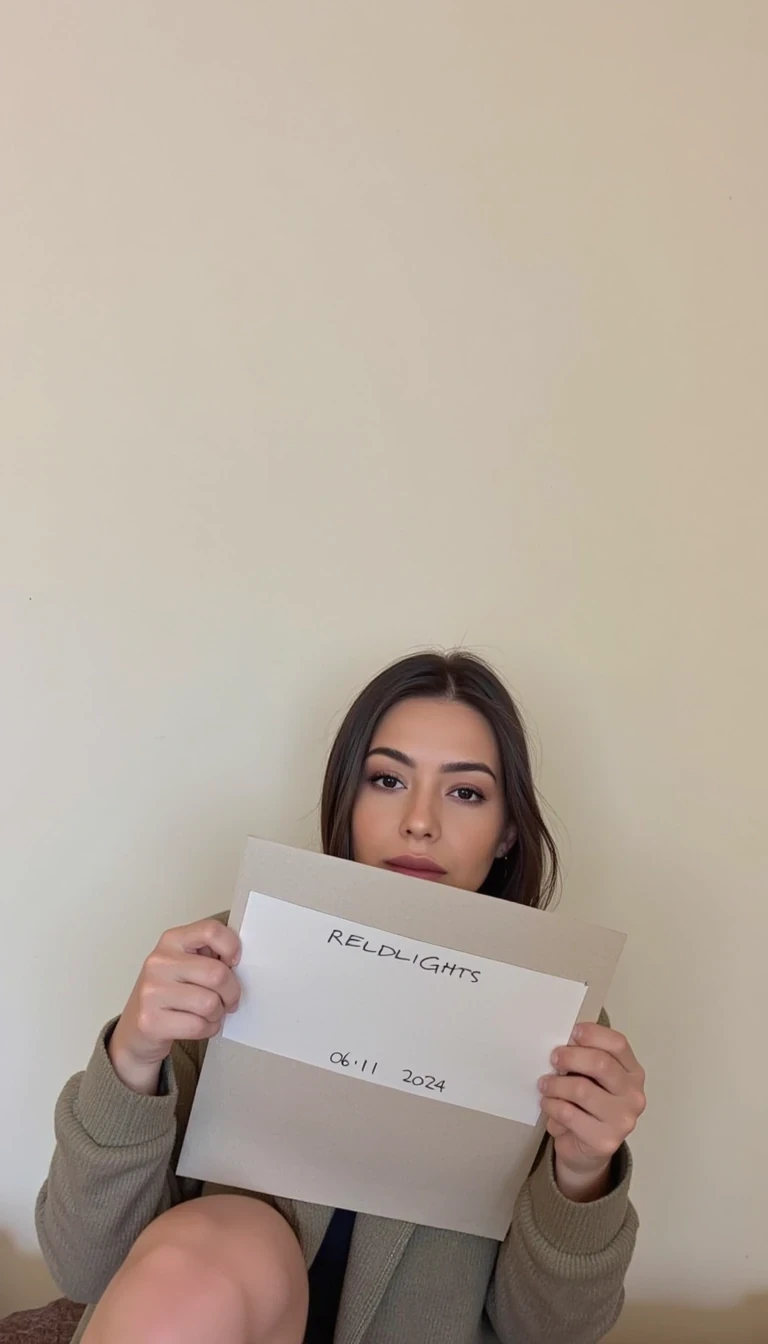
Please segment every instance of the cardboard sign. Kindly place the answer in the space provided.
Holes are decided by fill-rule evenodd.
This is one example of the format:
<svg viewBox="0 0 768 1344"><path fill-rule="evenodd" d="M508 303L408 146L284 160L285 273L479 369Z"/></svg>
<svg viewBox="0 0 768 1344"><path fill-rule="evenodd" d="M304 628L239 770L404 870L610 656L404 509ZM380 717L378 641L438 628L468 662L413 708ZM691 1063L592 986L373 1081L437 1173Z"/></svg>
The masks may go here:
<svg viewBox="0 0 768 1344"><path fill-rule="evenodd" d="M537 1077L548 1071L551 1049L567 1041L576 1020L596 1020L625 939L622 934L407 876L251 839L240 872L230 923L242 935L243 955L237 970L243 989L242 1004L208 1048L179 1162L178 1173L223 1185L501 1239L506 1235L517 1194L533 1160L544 1129L538 1106Z"/></svg>

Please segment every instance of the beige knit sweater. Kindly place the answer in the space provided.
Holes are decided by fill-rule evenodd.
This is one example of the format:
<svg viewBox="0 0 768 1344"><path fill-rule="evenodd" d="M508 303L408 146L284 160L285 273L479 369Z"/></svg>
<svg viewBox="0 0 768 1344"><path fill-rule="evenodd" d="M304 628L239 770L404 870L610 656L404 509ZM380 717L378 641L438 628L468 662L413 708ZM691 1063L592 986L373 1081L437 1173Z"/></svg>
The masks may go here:
<svg viewBox="0 0 768 1344"><path fill-rule="evenodd" d="M619 1152L613 1192L593 1204L574 1204L560 1193L554 1181L552 1148L547 1143L519 1198L505 1243L361 1214L356 1220L335 1337L338 1344L593 1344L611 1328L622 1307L624 1278L634 1246L638 1220L628 1198L631 1161L626 1147ZM205 1048L197 1043L177 1043L163 1069L159 1096L149 1097L132 1092L117 1079L106 1050L111 1023L100 1036L88 1068L65 1085L56 1109L56 1148L49 1175L36 1204L38 1233L48 1267L64 1293L80 1302L96 1303L140 1233L157 1214L180 1201L216 1191L217 1187L176 1177L175 1168ZM277 1198L273 1202L294 1229L309 1265L320 1247L332 1210Z"/></svg>

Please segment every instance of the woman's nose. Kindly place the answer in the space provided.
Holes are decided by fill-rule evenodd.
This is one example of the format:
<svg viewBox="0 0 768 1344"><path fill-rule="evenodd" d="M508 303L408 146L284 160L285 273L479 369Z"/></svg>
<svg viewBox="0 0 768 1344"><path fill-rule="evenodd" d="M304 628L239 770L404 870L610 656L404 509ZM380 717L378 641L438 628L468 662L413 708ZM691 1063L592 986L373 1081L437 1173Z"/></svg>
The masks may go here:
<svg viewBox="0 0 768 1344"><path fill-rule="evenodd" d="M429 798L416 796L411 794L409 800L409 804L404 813L401 824L401 833L405 837L410 837L416 840L434 840L439 838L440 829L437 813Z"/></svg>

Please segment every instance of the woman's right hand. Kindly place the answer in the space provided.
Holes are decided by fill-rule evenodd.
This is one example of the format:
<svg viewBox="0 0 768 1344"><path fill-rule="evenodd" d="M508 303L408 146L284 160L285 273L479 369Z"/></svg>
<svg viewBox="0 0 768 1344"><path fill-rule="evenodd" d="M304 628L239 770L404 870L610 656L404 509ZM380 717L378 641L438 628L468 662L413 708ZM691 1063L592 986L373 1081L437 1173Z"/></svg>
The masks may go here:
<svg viewBox="0 0 768 1344"><path fill-rule="evenodd" d="M114 1070L123 1083L134 1091L150 1095L156 1094L161 1065L176 1040L204 1040L216 1035L226 1014L235 1010L240 999L240 987L233 970L240 957L240 940L235 932L215 919L205 920L166 931L147 960L110 1039L108 1051Z"/></svg>

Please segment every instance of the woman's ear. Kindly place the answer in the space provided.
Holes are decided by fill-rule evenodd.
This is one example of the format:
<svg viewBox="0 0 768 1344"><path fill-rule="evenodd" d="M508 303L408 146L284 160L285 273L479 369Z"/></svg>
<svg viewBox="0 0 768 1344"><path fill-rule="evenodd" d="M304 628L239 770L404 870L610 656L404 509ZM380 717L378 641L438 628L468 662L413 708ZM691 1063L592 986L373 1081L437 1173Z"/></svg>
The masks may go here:
<svg viewBox="0 0 768 1344"><path fill-rule="evenodd" d="M496 858L501 859L507 856L515 844L517 837L517 828L511 824L505 831L500 844L496 852Z"/></svg>

